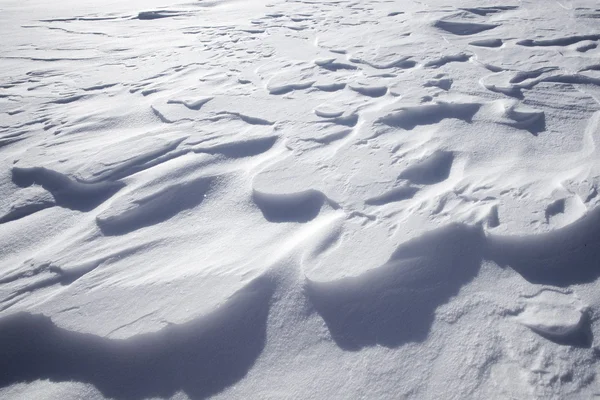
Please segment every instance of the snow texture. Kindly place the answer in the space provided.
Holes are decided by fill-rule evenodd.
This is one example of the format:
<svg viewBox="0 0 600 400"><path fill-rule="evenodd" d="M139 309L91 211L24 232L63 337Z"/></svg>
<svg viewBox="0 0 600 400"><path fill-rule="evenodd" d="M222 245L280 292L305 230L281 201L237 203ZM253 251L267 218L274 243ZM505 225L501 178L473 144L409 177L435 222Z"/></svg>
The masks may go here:
<svg viewBox="0 0 600 400"><path fill-rule="evenodd" d="M195 0L73 1L55 2L3 0L0 4L0 393L2 399L461 399L588 399L600 395L600 335L600 195L600 6L595 0L404 0Z"/></svg>

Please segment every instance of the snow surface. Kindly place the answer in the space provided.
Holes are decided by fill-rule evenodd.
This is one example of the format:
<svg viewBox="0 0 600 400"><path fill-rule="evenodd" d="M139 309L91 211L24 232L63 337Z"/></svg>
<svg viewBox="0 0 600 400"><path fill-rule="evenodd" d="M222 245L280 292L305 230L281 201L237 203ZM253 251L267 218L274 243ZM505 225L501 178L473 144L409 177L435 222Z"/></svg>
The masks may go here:
<svg viewBox="0 0 600 400"><path fill-rule="evenodd" d="M585 399L599 395L600 265L600 156L600 4L593 0L422 0L219 0L79 1L1 0L0 11L0 397L4 399L141 399L145 398L296 399Z"/></svg>

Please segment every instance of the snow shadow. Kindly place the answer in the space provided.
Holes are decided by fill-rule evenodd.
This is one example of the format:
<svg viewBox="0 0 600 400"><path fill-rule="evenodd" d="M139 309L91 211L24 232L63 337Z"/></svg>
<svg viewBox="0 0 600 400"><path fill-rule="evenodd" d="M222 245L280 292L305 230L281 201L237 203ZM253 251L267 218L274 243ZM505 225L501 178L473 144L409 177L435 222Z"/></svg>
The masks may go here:
<svg viewBox="0 0 600 400"><path fill-rule="evenodd" d="M593 344L593 332L591 328L591 318L589 313L585 313L576 329L574 329L570 332L560 335L550 335L544 332L533 330L536 333L542 337L550 341L560 345L581 348L591 348Z"/></svg>
<svg viewBox="0 0 600 400"><path fill-rule="evenodd" d="M376 345L395 347L411 342L421 342L427 338L437 307L445 303L478 274L482 259L485 240L483 229L456 224L444 227L402 244L384 265L356 277L350 277L330 282L307 281L305 288L308 297L317 311L323 318L338 346L346 350L359 350L364 347Z"/></svg>
<svg viewBox="0 0 600 400"><path fill-rule="evenodd" d="M415 184L429 185L438 183L444 181L449 177L454 159L454 155L452 152L442 151L438 151L430 156L405 169L399 176L399 178L408 180Z"/></svg>
<svg viewBox="0 0 600 400"><path fill-rule="evenodd" d="M212 313L180 325L170 325L157 332L138 335L124 340L115 340L93 335L74 332L57 327L48 317L26 313L19 313L0 319L0 386L43 379L54 381L76 381L92 384L107 397L118 399L137 399L172 396L181 390L193 399L204 399L221 391L244 377L264 348L266 336L266 324L270 301L274 287L273 282L260 278L235 294L224 304Z"/></svg>
<svg viewBox="0 0 600 400"><path fill-rule="evenodd" d="M483 260L492 261L502 267L510 267L531 283L562 287L594 281L600 277L600 209L596 209L568 226L549 233L527 236L513 236L485 235L481 227L456 224L438 229L402 244L384 265L357 276L329 282L306 281L305 288L308 298L324 320L333 339L340 348L353 351L376 345L396 347L412 342L421 342L427 338L437 307L446 303L477 275ZM588 317L574 333L557 338L540 335L559 344L580 347L589 347L593 338Z"/></svg>
<svg viewBox="0 0 600 400"><path fill-rule="evenodd" d="M311 221L318 216L323 206L328 205L335 209L340 208L337 204L329 199L320 191L310 189L296 193L290 193L276 194L261 192L254 189L252 197L253 201L260 210L267 221L276 223L291 222L303 223Z"/></svg>
<svg viewBox="0 0 600 400"><path fill-rule="evenodd" d="M71 178L59 172L42 167L23 168L15 167L12 170L12 179L15 184L21 187L27 187L33 185L39 185L52 194L57 205L66 208L79 211L89 211L95 208L125 186L122 182L110 182L88 183L81 182Z"/></svg>
<svg viewBox="0 0 600 400"><path fill-rule="evenodd" d="M591 282L600 277L600 209L597 208L578 220L563 228L543 234L528 236L498 236L492 235L488 237L488 248L486 257L501 266L508 266L516 271L531 283L542 284L564 287L575 284Z"/></svg>
<svg viewBox="0 0 600 400"><path fill-rule="evenodd" d="M405 107L382 117L377 121L391 127L401 128L407 130L411 130L419 126L436 124L445 119L456 119L471 123L473 118L482 106L478 103L447 103L442 102L434 104L428 104L410 107Z"/></svg>
<svg viewBox="0 0 600 400"><path fill-rule="evenodd" d="M191 181L174 184L160 190L148 196L137 199L127 199L128 203L120 208L115 206L116 210L110 209L100 214L96 219L96 223L104 235L122 235L146 227L158 224L168 220L183 211L195 208L203 202L206 194L210 189L213 179L209 177L202 177Z"/></svg>

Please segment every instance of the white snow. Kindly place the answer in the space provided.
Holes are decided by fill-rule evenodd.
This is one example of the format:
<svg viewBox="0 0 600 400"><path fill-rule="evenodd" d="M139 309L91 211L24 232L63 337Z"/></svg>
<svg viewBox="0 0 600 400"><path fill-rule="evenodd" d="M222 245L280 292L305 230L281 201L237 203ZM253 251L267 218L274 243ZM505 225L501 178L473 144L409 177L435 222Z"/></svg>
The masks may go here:
<svg viewBox="0 0 600 400"><path fill-rule="evenodd" d="M191 398L246 399L585 399L600 395L597 312L600 308L600 153L600 6L595 0L430 0L424 1L326 0L76 1L2 0L0 8L0 398L95 399Z"/></svg>

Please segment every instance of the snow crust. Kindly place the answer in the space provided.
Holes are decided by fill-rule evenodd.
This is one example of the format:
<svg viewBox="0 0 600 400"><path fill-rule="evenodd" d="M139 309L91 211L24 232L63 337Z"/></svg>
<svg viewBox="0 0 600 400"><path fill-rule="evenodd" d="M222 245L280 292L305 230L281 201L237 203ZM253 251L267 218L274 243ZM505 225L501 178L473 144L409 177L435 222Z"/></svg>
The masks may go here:
<svg viewBox="0 0 600 400"><path fill-rule="evenodd" d="M215 0L81 1L52 2L3 0L0 9L0 398L94 399L203 398L232 399L585 399L598 395L600 276L600 157L600 6L593 0L540 1Z"/></svg>

